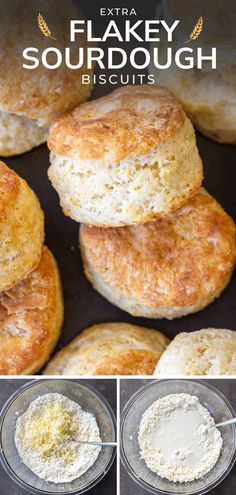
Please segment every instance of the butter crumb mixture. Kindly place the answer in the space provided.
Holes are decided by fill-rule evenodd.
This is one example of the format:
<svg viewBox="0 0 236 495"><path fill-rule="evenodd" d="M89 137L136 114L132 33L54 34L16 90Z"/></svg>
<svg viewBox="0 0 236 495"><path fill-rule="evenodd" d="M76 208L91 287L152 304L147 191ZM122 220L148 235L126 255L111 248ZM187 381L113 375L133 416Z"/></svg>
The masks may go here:
<svg viewBox="0 0 236 495"><path fill-rule="evenodd" d="M43 408L42 412L40 411L32 418L25 433L24 439L23 439L25 448L29 448L33 447L40 450L43 458L47 459L52 455L56 455L66 460L73 458L76 454L76 448L71 442L79 433L79 418L75 415L70 415L67 411L64 404L60 402L46 403Z"/></svg>
<svg viewBox="0 0 236 495"><path fill-rule="evenodd" d="M90 413L83 411L79 404L58 393L50 393L39 397L33 401L25 413L19 417L16 423L15 439L15 443L20 456L25 465L31 469L36 475L45 480L57 483L71 481L79 477L93 465L99 454L100 450L100 446L94 446L81 444L76 440L92 440L99 441L101 440L97 423L95 417Z"/></svg>

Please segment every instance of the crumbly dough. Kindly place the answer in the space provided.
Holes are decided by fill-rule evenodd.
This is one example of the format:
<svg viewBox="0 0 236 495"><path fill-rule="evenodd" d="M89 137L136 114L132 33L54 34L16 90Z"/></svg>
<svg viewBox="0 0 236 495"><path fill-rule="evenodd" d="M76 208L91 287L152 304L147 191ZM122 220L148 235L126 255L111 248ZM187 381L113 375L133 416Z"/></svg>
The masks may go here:
<svg viewBox="0 0 236 495"><path fill-rule="evenodd" d="M80 405L61 394L57 393L49 393L39 397L32 402L26 412L17 419L15 434L15 443L19 454L24 464L40 478L55 483L59 483L70 482L80 477L94 464L101 450L101 446L88 445L77 442L77 439L95 441L101 441L99 430L95 417L90 413L83 410Z"/></svg>
<svg viewBox="0 0 236 495"><path fill-rule="evenodd" d="M174 482L189 482L201 478L213 468L219 458L222 447L222 439L220 431L214 425L215 423L213 418L205 407L203 407L199 401L198 397L183 393L178 394L171 394L163 397L155 402L144 412L139 426L138 439L141 457L145 462L149 469L160 476Z"/></svg>

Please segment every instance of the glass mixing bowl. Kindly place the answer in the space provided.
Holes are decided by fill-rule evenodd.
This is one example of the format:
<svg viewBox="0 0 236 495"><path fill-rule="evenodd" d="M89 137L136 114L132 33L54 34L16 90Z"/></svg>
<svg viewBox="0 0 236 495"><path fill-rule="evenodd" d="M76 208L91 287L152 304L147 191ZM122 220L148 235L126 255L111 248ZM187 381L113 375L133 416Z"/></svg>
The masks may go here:
<svg viewBox="0 0 236 495"><path fill-rule="evenodd" d="M80 494L91 488L103 478L111 466L116 453L114 448L107 447L103 447L96 461L92 467L78 479L68 483L60 483L56 484L42 480L23 464L20 458L14 442L15 423L20 414L24 413L34 399L44 394L57 392L66 396L70 399L78 402L83 409L95 415L98 424L102 441L115 441L116 431L116 420L113 412L106 400L93 388L87 385L74 381L57 379L59 380L44 379L46 380L34 380L19 388L8 400L1 412L0 435L1 459L3 466L11 478L23 488L33 494Z"/></svg>
<svg viewBox="0 0 236 495"><path fill-rule="evenodd" d="M121 457L124 467L132 478L142 487L151 493L176 494L186 494L184 495L196 494L200 495L209 491L219 484L227 475L232 468L235 461L236 443L236 432L235 425L230 425L220 428L223 440L223 447L219 459L214 467L210 472L200 479L191 482L179 483L172 482L160 477L147 468L144 460L140 458L140 454L138 442L138 432L140 421L145 410L155 401L160 398L169 394L182 393L187 393L198 397L202 405L206 407L217 423L235 417L235 413L231 405L225 397L214 387L203 381L185 380L171 380L164 380L152 381L137 391L130 399L126 405L122 413L121 430Z"/></svg>

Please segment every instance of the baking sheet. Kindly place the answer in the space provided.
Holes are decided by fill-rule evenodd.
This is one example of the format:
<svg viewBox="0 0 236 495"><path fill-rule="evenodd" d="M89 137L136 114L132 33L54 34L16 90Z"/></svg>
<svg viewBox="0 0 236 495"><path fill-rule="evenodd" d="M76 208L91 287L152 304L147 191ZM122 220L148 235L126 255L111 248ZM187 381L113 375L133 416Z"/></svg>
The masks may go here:
<svg viewBox="0 0 236 495"><path fill-rule="evenodd" d="M104 322L128 322L162 330L168 337L172 338L181 331L191 331L209 327L236 329L236 305L235 301L236 287L236 275L234 274L230 284L223 293L222 296L205 309L197 313L170 321L164 319L160 320L133 317L115 307L95 292L89 282L85 279L78 244L78 235L79 225L64 215L59 205L58 197L47 177L47 170L49 166L49 152L45 144L27 153L18 157L2 158L5 162L26 180L39 197L45 216L46 243L55 256L59 265L64 293L65 309L65 319L60 340L55 351L60 349L74 338L85 328L95 323ZM216 143L197 133L197 142L204 166L204 186L220 203L229 214L235 218L236 214L236 146L229 146ZM95 20L98 31L104 29L103 24L108 22L107 16L103 18L98 17L99 6L112 6L114 2L110 1L99 1L79 0L77 3L86 16ZM140 19L149 19L153 17L156 3L150 0L143 6L140 1L135 3ZM95 86L92 97L95 98L116 88L108 84L103 86ZM119 6L128 6L135 2L119 2ZM128 48L132 50L132 42Z"/></svg>

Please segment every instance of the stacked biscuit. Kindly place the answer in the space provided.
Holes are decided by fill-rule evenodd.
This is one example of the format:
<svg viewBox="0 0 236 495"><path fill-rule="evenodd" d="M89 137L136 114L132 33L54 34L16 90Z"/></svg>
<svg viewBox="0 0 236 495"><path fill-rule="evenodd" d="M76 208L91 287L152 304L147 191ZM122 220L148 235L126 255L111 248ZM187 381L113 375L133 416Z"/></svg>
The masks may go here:
<svg viewBox="0 0 236 495"><path fill-rule="evenodd" d="M59 195L62 207L66 215L83 224L80 230L80 241L85 273L95 289L115 305L135 316L172 319L195 312L205 307L218 297L229 282L235 263L235 226L233 221L211 195L204 189L200 187L203 179L202 163L198 153L193 127L179 103L169 91L162 86L139 86L123 87L100 99L85 103L59 118L51 128L48 142L51 153L51 166L49 170L49 178ZM96 332L94 328L83 337L83 345L99 344L100 327ZM48 372L62 370L57 356L49 367ZM79 349L76 358L81 359L81 343L76 344L73 353L73 364L76 360L75 349ZM112 353L114 348L107 332L107 344ZM67 367L72 374L75 367L69 367L67 359ZM110 373L114 367L110 362ZM145 350L139 345L140 353ZM151 366L149 373L154 372Z"/></svg>
<svg viewBox="0 0 236 495"><path fill-rule="evenodd" d="M59 274L57 266L53 256L44 244L44 217L37 197L24 180L0 161L0 307L0 375L6 375L31 374L40 369L50 356L59 336L63 315L63 307Z"/></svg>

